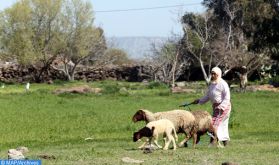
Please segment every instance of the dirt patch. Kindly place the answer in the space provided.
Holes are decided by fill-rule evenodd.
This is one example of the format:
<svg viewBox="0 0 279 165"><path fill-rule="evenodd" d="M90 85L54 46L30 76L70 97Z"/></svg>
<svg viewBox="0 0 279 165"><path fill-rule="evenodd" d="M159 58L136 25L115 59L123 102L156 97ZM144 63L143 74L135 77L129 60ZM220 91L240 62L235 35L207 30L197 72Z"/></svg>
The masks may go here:
<svg viewBox="0 0 279 165"><path fill-rule="evenodd" d="M99 88L92 88L87 85L82 85L84 86L77 86L73 87L65 88L58 89L53 92L55 94L70 93L76 93L80 94L91 93L100 93L101 91L101 89Z"/></svg>
<svg viewBox="0 0 279 165"><path fill-rule="evenodd" d="M172 93L195 93L196 91L197 90L184 88L182 87L177 87L179 86L175 87L172 87L171 90Z"/></svg>
<svg viewBox="0 0 279 165"><path fill-rule="evenodd" d="M53 160L57 158L53 155L46 154L42 154L37 156L42 159Z"/></svg>
<svg viewBox="0 0 279 165"><path fill-rule="evenodd" d="M268 91L279 92L279 88L275 88L274 86L267 84L263 85L252 85L247 87L247 90L250 91Z"/></svg>
<svg viewBox="0 0 279 165"><path fill-rule="evenodd" d="M141 164L145 162L142 160L138 160L128 157L123 157L122 160L122 162L129 163L134 163Z"/></svg>

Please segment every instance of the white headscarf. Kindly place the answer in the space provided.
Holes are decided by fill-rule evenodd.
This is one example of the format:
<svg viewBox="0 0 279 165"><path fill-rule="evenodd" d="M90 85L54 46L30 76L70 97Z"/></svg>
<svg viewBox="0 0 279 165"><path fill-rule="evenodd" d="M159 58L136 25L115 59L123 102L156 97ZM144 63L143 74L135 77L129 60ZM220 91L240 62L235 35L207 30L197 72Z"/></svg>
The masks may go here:
<svg viewBox="0 0 279 165"><path fill-rule="evenodd" d="M211 72L213 72L217 74L217 79L213 81L212 82L212 83L216 83L220 82L222 76L222 72L220 68L219 67L215 67L213 68L212 68Z"/></svg>

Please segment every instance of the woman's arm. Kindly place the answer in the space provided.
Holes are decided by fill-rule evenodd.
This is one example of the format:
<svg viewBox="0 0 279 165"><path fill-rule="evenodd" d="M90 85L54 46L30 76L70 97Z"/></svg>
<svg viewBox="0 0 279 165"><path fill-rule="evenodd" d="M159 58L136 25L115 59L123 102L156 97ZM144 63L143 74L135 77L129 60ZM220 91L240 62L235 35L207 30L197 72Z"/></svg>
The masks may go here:
<svg viewBox="0 0 279 165"><path fill-rule="evenodd" d="M198 105L199 104L203 104L209 101L209 87L208 90L205 96L199 99Z"/></svg>

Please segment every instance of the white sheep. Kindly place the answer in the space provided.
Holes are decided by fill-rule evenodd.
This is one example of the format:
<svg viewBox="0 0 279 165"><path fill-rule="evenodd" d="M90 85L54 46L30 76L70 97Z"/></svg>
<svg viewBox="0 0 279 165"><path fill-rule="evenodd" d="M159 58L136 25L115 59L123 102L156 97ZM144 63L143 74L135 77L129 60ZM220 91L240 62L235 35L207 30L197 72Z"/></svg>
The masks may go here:
<svg viewBox="0 0 279 165"><path fill-rule="evenodd" d="M164 144L163 150L167 150L169 146L169 145L172 141L173 146L173 150L176 150L176 146L175 139L177 141L178 139L174 125L170 120L166 119L161 119L159 120L153 121L148 123L145 127L134 133L133 138L134 143L143 137L148 137L149 139L149 144L150 146L153 141L158 148L162 148L163 147L158 144L158 139L159 135L163 135L165 142L165 146ZM144 145L145 146L147 142L145 142Z"/></svg>
<svg viewBox="0 0 279 165"><path fill-rule="evenodd" d="M192 136L193 138L193 147L195 147L196 142L197 138L197 134L198 124L197 124L194 116L191 112L183 110L174 110L170 111L153 113L147 110L141 109L135 113L135 114L132 119L135 122L143 120L147 123L157 120L162 119L167 119L171 121L174 125L177 133L184 133L186 138L179 143L179 147L183 146ZM144 147L143 146L143 145L139 147L140 148Z"/></svg>

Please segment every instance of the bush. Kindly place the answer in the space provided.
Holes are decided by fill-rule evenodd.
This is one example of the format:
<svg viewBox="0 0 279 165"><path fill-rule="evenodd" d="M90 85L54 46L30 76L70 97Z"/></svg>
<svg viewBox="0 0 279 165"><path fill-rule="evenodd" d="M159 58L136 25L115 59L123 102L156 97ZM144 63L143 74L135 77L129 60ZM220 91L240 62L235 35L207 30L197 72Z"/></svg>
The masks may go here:
<svg viewBox="0 0 279 165"><path fill-rule="evenodd" d="M102 93L107 94L114 94L118 93L121 87L119 85L115 84L106 84L106 86L104 86L104 92Z"/></svg>
<svg viewBox="0 0 279 165"><path fill-rule="evenodd" d="M168 85L165 84L160 82L150 82L147 88L150 89L164 89L168 88Z"/></svg>
<svg viewBox="0 0 279 165"><path fill-rule="evenodd" d="M269 83L275 87L279 87L279 75L278 75L274 77L269 80Z"/></svg>

